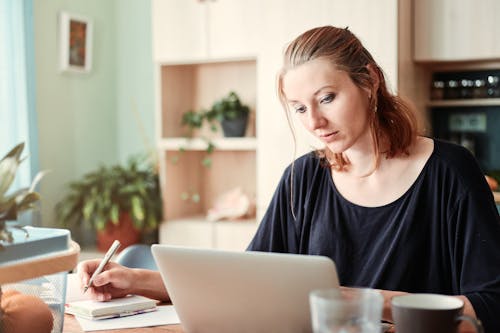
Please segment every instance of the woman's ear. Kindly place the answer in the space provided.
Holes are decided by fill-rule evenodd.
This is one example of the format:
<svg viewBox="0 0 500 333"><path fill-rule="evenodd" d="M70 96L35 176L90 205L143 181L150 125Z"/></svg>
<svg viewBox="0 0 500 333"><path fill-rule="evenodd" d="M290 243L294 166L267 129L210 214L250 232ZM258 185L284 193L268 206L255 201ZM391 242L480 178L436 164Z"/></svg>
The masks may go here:
<svg viewBox="0 0 500 333"><path fill-rule="evenodd" d="M366 67L373 83L373 90L374 92L378 91L380 80L379 71L371 64L367 64Z"/></svg>

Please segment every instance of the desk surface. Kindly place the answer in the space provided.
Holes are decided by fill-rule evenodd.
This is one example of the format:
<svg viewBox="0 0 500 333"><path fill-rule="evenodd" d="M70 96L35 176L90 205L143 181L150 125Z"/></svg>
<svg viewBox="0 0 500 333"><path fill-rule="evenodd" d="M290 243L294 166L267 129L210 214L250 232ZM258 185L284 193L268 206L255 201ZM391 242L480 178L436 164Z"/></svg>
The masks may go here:
<svg viewBox="0 0 500 333"><path fill-rule="evenodd" d="M177 324L178 325L165 325L152 327L148 327L134 328L113 330L97 331L100 333L137 333L141 332L152 333L183 333L181 326ZM77 320L73 315L65 314L64 318L64 322L63 333L82 333L84 332L81 328Z"/></svg>

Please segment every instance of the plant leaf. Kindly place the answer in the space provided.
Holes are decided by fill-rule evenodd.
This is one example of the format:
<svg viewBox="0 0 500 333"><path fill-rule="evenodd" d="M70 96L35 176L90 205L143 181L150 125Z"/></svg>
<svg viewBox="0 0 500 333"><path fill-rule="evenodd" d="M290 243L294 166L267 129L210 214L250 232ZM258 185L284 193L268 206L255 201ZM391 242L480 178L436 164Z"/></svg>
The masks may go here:
<svg viewBox="0 0 500 333"><path fill-rule="evenodd" d="M24 143L21 143L16 146L0 160L0 197L4 195L10 187L14 180L19 164L23 161L19 158L24 148Z"/></svg>
<svg viewBox="0 0 500 333"><path fill-rule="evenodd" d="M94 210L95 203L94 200L90 200L86 201L83 207L82 212L83 217L85 220L89 220Z"/></svg>
<svg viewBox="0 0 500 333"><path fill-rule="evenodd" d="M107 222L104 218L100 217L96 217L95 222L95 226L97 230L104 230L106 226L106 222Z"/></svg>
<svg viewBox="0 0 500 333"><path fill-rule="evenodd" d="M115 224L119 222L119 209L118 205L114 204L113 206L112 204L110 215L110 219L112 222L116 222Z"/></svg>
<svg viewBox="0 0 500 333"><path fill-rule="evenodd" d="M200 201L200 195L198 193L194 193L191 198L192 202L197 203L201 202Z"/></svg>
<svg viewBox="0 0 500 333"><path fill-rule="evenodd" d="M33 208L34 207L34 203L40 200L40 196L39 193L35 192L28 192L16 197L17 206L17 210L18 212Z"/></svg>
<svg viewBox="0 0 500 333"><path fill-rule="evenodd" d="M131 199L132 213L136 220L143 221L144 219L144 213L145 215L144 208L142 202L142 201L139 196L133 196Z"/></svg>
<svg viewBox="0 0 500 333"><path fill-rule="evenodd" d="M34 192L35 188L37 185L41 180L47 173L52 172L49 170L45 170L37 173L37 174L33 180L29 190L29 192Z"/></svg>
<svg viewBox="0 0 500 333"><path fill-rule="evenodd" d="M211 167L212 163L212 159L209 157L204 157L204 158L201 163L204 167L209 168Z"/></svg>

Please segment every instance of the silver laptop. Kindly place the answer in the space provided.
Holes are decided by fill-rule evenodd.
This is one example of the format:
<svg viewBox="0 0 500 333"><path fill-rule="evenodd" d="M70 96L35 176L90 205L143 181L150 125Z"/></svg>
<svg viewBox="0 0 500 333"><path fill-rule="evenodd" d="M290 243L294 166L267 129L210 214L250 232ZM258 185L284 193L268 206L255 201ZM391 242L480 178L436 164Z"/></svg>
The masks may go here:
<svg viewBox="0 0 500 333"><path fill-rule="evenodd" d="M338 278L334 262L327 257L317 256L254 252L235 252L163 245L152 245L152 252L185 332L190 333L259 333L312 332L308 294L312 289L338 287Z"/></svg>

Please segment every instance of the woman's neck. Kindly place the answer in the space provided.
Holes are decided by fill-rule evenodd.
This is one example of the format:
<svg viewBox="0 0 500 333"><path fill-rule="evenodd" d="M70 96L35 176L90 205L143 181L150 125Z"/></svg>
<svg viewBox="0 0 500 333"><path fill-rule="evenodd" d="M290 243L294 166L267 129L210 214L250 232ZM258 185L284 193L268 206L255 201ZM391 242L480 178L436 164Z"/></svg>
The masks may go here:
<svg viewBox="0 0 500 333"><path fill-rule="evenodd" d="M385 154L381 153L376 153L384 150L379 147L376 147L370 135L362 142L354 145L344 152L343 155L346 161L350 161L345 170L345 172L354 177L362 178L373 174L383 161Z"/></svg>

